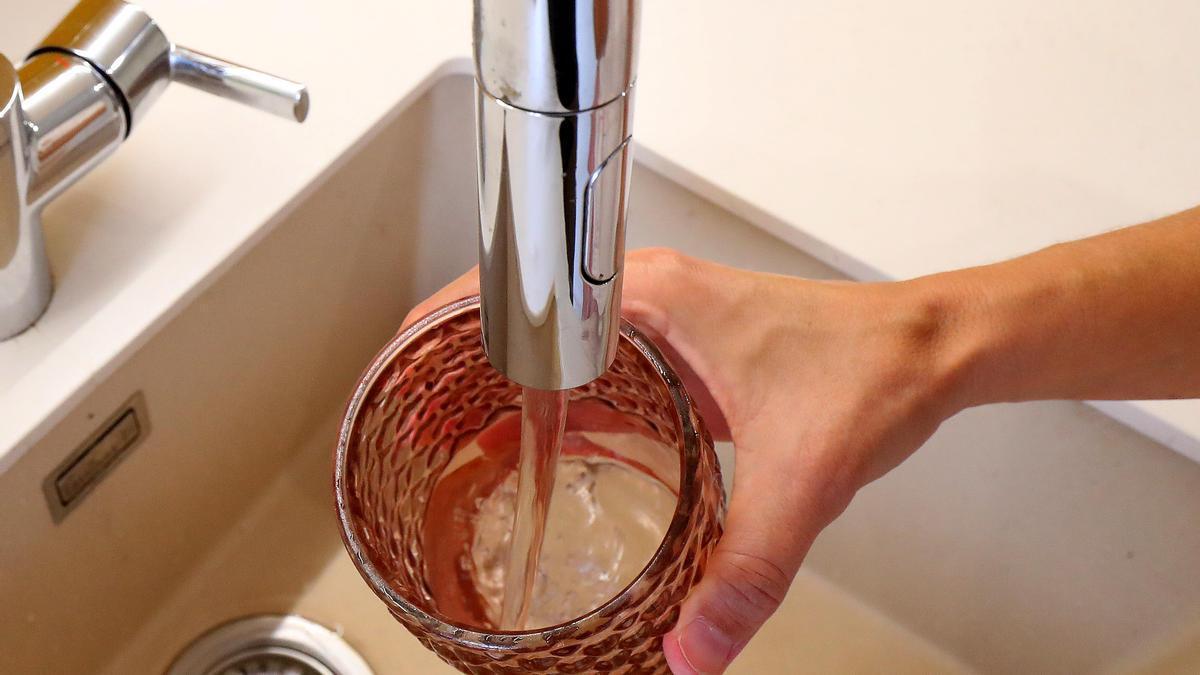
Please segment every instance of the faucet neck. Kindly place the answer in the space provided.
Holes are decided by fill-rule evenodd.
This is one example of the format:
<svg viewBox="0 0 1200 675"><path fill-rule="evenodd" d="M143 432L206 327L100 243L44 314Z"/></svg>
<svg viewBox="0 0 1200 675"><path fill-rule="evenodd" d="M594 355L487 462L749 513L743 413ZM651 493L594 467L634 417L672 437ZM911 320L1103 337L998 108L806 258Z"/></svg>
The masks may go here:
<svg viewBox="0 0 1200 675"><path fill-rule="evenodd" d="M19 71L24 100L23 105L28 147L29 179L26 199L31 208L38 210L115 151L127 134L127 122L119 95L107 80L83 59L69 54L54 52L42 52L32 57L22 65Z"/></svg>
<svg viewBox="0 0 1200 675"><path fill-rule="evenodd" d="M639 2L635 0L554 1L550 0L475 0L479 170L481 310L484 345L492 365L519 384L540 389L566 389L586 384L603 374L614 360L618 341L625 223L631 164L631 131Z"/></svg>
<svg viewBox="0 0 1200 675"><path fill-rule="evenodd" d="M477 80L481 89L494 98L516 108L547 114L576 113L600 107L624 95L633 85L635 79L640 2L636 0L605 0L560 2L552 0L488 0L475 2L474 47Z"/></svg>

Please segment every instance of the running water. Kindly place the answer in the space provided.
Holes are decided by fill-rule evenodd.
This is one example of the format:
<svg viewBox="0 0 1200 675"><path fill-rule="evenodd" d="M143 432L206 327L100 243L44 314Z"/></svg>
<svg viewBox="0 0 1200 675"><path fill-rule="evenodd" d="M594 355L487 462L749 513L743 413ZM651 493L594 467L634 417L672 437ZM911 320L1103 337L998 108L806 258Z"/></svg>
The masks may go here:
<svg viewBox="0 0 1200 675"><path fill-rule="evenodd" d="M528 630L552 626L585 614L617 595L639 573L663 540L676 506L679 476L678 449L643 434L605 403L586 399L572 401L564 426L555 392L534 392L525 411L542 420L542 432L522 433L522 411L504 412L491 421L472 441L456 452L431 494L421 540L430 591L439 612L459 624L489 630ZM556 428L566 426L556 467L550 466L554 453L537 451L558 437ZM513 596L511 614L527 614L521 628L515 619L503 619L506 590ZM534 476L522 500L517 498L519 476ZM531 451L524 466L519 459L523 442ZM528 515L515 516L519 501Z"/></svg>
<svg viewBox="0 0 1200 675"><path fill-rule="evenodd" d="M521 433L513 527L506 568L500 627L506 630L523 630L528 619L538 567L563 438L567 408L567 391L541 390L525 386L521 416Z"/></svg>

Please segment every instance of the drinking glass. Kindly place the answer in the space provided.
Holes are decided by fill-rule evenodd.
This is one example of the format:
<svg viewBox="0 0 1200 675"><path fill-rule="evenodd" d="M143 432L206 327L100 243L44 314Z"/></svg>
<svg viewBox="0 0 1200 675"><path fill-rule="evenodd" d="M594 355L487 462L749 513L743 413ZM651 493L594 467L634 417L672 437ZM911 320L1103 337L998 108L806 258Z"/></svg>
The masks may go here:
<svg viewBox="0 0 1200 675"><path fill-rule="evenodd" d="M676 623L681 602L699 579L720 534L726 501L712 441L676 373L652 343L628 322L623 322L616 361L602 378L570 392L568 429L598 437L636 437L651 440L596 449L660 481L674 494L675 505L661 542L632 581L597 606L554 625L519 631L498 630L483 618L463 619L478 602L459 587L469 583L469 557L449 558L440 550L463 518L430 528L446 519L445 494L460 495L468 501L482 496L516 460L507 456L489 470L471 473L483 487L461 481L466 453L479 453L481 435L519 412L522 389L489 366L481 344L478 297L437 309L398 335L371 361L351 396L337 439L334 475L336 511L344 544L362 577L400 623L446 662L466 673L666 673L660 638Z"/></svg>

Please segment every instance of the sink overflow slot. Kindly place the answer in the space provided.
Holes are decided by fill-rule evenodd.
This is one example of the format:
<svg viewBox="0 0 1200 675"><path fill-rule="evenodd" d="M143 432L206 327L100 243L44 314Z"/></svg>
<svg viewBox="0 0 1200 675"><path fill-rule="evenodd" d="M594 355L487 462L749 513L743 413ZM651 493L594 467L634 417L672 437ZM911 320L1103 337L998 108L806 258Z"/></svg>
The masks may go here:
<svg viewBox="0 0 1200 675"><path fill-rule="evenodd" d="M149 431L149 419L143 394L139 391L134 394L111 415L53 471L44 479L43 488L54 523L60 523L120 460L145 438Z"/></svg>

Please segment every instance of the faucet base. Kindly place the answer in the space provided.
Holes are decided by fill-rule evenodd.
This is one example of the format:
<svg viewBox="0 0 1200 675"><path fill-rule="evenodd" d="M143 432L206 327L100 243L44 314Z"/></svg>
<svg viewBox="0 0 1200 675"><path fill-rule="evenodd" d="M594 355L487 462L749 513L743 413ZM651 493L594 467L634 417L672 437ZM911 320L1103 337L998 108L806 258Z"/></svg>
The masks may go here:
<svg viewBox="0 0 1200 675"><path fill-rule="evenodd" d="M44 248L40 218L29 216L21 226L23 233L13 257L0 272L0 341L15 337L30 327L41 317L48 307L53 289L53 282Z"/></svg>

